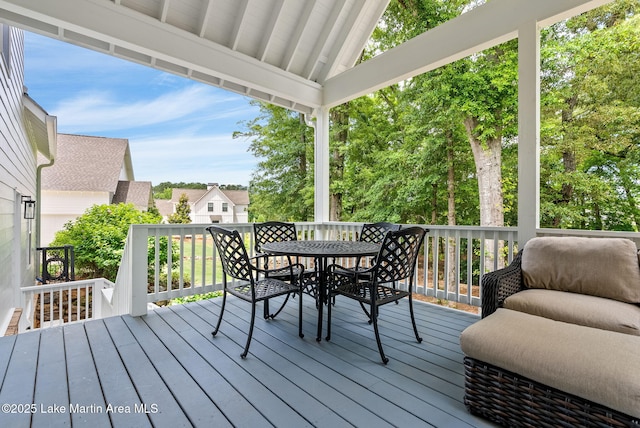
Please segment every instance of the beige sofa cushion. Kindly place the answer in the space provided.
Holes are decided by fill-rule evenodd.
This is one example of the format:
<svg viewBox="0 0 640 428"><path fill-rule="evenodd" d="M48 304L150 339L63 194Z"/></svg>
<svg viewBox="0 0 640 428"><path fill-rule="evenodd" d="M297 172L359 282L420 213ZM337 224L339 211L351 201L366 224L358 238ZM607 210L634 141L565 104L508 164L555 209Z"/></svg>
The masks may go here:
<svg viewBox="0 0 640 428"><path fill-rule="evenodd" d="M522 272L525 285L530 288L540 288L572 292L608 298L631 303L640 303L640 272L636 245L629 239L610 238L541 237L532 239L526 243L522 258Z"/></svg>
<svg viewBox="0 0 640 428"><path fill-rule="evenodd" d="M581 294L572 293L553 290L529 289L514 294L507 298L504 303L505 308L569 323L640 336L640 306L615 300Z"/></svg>
<svg viewBox="0 0 640 428"><path fill-rule="evenodd" d="M494 365L544 384L608 407L634 417L640 417L640 337L560 322L502 308L464 330L460 338L462 350L467 356Z"/></svg>

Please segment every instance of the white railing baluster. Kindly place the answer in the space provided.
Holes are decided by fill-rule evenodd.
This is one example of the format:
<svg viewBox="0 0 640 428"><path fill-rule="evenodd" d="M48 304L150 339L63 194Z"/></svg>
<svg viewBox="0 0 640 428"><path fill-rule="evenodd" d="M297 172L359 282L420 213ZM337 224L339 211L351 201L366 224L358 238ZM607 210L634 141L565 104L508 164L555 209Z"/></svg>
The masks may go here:
<svg viewBox="0 0 640 428"><path fill-rule="evenodd" d="M217 254L205 224L187 224L183 225L132 225L129 230L116 284L100 279L22 288L23 306L27 311L25 324L34 329L39 318L40 324L46 327L52 324L74 322L110 315L131 314L135 316L146 313L148 303L208 292L221 289ZM414 289L418 294L479 306L481 301L483 273L500 268L513 260L514 253L518 251L517 228L423 225L430 230L425 239L421 260L415 280ZM296 223L300 240L331 239L357 240L362 223L354 222ZM607 237L616 236L628 238L640 245L640 238L637 234L621 232L577 231L541 229L537 235ZM250 253L255 252L252 224L224 224L223 227L239 230L248 244ZM155 252L152 271L148 272L148 254L150 248ZM167 276L167 290L160 290L160 277L165 271ZM160 257L161 241L167 239L167 257ZM178 287L173 290L172 277L178 275ZM190 286L185 286L186 275L190 276ZM203 249L197 251L197 242L201 240ZM191 239L191 246L185 246L185 239ZM177 252L173 255L172 246L175 241ZM197 262L197 252L202 259L201 266ZM45 304L47 296L49 300L48 309ZM398 284L405 289L409 284ZM187 262L189 248L191 260ZM304 260L308 265L312 260Z"/></svg>
<svg viewBox="0 0 640 428"><path fill-rule="evenodd" d="M20 333L27 329L46 328L58 325L100 318L103 313L111 314L111 309L103 308L98 306L109 303L103 302L102 289L113 289L115 284L103 278L95 279L21 287L21 303L24 310L24 319L20 324ZM113 300L110 306L117 306Z"/></svg>

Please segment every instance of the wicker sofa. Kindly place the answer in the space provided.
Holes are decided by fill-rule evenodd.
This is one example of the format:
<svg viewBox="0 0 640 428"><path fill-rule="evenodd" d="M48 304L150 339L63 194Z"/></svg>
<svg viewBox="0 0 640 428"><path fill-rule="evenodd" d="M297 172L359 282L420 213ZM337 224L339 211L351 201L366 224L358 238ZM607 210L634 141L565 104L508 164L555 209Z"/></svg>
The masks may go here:
<svg viewBox="0 0 640 428"><path fill-rule="evenodd" d="M543 237L530 240L507 267L483 276L482 319L465 330L461 336L461 346L465 356L465 403L469 411L507 426L640 426L640 272L638 252L634 243L627 239Z"/></svg>

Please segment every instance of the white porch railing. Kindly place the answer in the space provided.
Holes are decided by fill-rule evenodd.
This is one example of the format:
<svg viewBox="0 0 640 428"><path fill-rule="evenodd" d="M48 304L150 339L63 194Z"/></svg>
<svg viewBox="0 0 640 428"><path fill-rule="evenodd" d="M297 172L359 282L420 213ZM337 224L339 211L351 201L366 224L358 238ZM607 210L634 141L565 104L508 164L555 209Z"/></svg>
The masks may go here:
<svg viewBox="0 0 640 428"><path fill-rule="evenodd" d="M133 225L130 229L113 296L113 307L115 312L136 315L145 314L150 303L165 301L175 298L221 290L221 267L211 238L206 229L210 224L195 224ZM415 280L417 293L457 302L480 306L480 283L481 273L496 269L511 261L516 247L516 228L498 228L431 226L421 225L429 229ZM300 239L334 239L357 240L362 223L329 222L325 223L296 223ZM223 224L228 228L237 230L243 234L250 254L253 254L253 229L251 224ZM168 245L174 251L163 251ZM398 285L407 288L407 283Z"/></svg>
<svg viewBox="0 0 640 428"><path fill-rule="evenodd" d="M114 315L111 303L111 297L115 284L103 278L96 279L39 285L21 288L21 306L23 310L23 315L20 321L19 328L20 332L30 329L45 328L63 324L102 318Z"/></svg>
<svg viewBox="0 0 640 428"><path fill-rule="evenodd" d="M222 271L211 237L206 229L211 224L158 225L134 225L130 227L115 285L103 278L22 288L22 305L24 313L20 331L30 328L42 328L58 324L122 314L143 315L153 303L222 289ZM482 274L502 267L510 262L517 251L517 228L491 228L471 226L444 226L420 225L429 229L418 264L414 290L423 295L476 306L481 306ZM324 223L295 223L301 240L328 239L356 240L363 223L330 222ZM539 229L537 236L621 237L631 239L640 247L640 233L544 229ZM227 228L238 230L243 234L249 253L254 254L253 224L223 224ZM405 289L408 284L398 284Z"/></svg>

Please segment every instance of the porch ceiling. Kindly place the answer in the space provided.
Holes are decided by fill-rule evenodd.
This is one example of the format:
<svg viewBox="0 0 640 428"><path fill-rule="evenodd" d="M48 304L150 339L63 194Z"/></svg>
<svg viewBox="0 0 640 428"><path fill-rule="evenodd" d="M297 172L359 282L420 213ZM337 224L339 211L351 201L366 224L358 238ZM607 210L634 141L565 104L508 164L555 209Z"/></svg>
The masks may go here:
<svg viewBox="0 0 640 428"><path fill-rule="evenodd" d="M0 19L31 31L140 63L293 109L309 113L322 103L321 85L327 79L353 66L390 0L87 0L8 0L0 2Z"/></svg>
<svg viewBox="0 0 640 428"><path fill-rule="evenodd" d="M606 0L494 0L367 62L353 67L390 0L55 0L0 0L0 21L28 30L173 73L305 113L312 113L320 106L332 106L453 61L516 36L520 24L531 22L546 25L612 1Z"/></svg>

